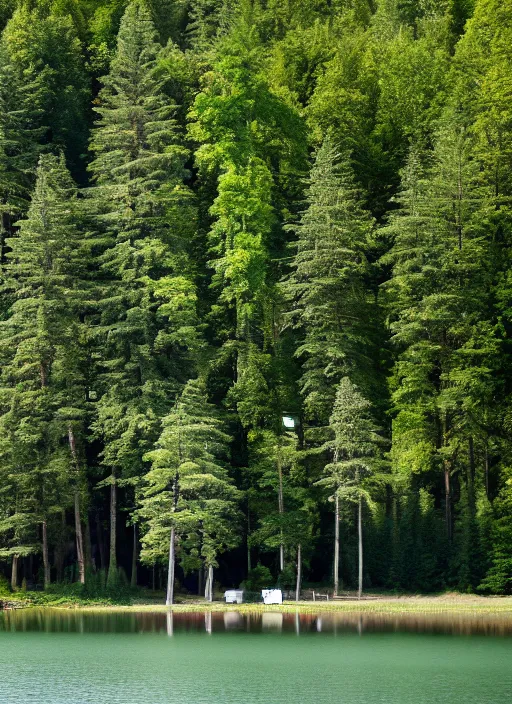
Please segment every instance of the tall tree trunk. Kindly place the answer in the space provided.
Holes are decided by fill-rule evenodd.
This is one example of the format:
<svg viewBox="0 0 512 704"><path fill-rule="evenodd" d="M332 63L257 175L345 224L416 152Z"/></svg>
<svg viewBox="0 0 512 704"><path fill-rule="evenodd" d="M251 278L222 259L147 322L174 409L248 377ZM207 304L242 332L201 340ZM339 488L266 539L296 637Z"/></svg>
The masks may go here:
<svg viewBox="0 0 512 704"><path fill-rule="evenodd" d="M173 604L174 592L175 570L175 546L176 540L175 527L174 523L171 529L169 553L168 575L167 584L166 605L169 606ZM177 473L174 478L173 485L173 511L174 513L178 510L179 492L179 474Z"/></svg>
<svg viewBox="0 0 512 704"><path fill-rule="evenodd" d="M115 474L113 470L110 493L110 538L109 561L107 581L107 585L114 585L117 580L117 484Z"/></svg>
<svg viewBox="0 0 512 704"><path fill-rule="evenodd" d="M362 521L362 497L360 496L358 504L358 599L360 599L362 595L363 585L363 544Z"/></svg>
<svg viewBox="0 0 512 704"><path fill-rule="evenodd" d="M213 600L213 566L208 564L205 592L205 599L210 602L214 601Z"/></svg>
<svg viewBox="0 0 512 704"><path fill-rule="evenodd" d="M134 522L133 529L133 543L132 556L131 579L131 588L135 589L137 586L137 565L138 549L137 530L137 526Z"/></svg>
<svg viewBox="0 0 512 704"><path fill-rule="evenodd" d="M278 478L278 505L279 513L281 517L284 513L283 479L282 471L281 452L280 444L278 446L277 458ZM281 532L281 541L279 551L280 569L281 573L284 569L284 546L283 542L282 529Z"/></svg>
<svg viewBox="0 0 512 704"><path fill-rule="evenodd" d="M339 497L336 491L335 500L335 533L334 556L334 595L337 596L339 587L339 565L340 545L339 522Z"/></svg>
<svg viewBox="0 0 512 704"><path fill-rule="evenodd" d="M91 535L89 515L87 510L85 513L85 527L84 525L85 533L84 543L85 555L85 564L86 570L93 568L92 550Z"/></svg>
<svg viewBox="0 0 512 704"><path fill-rule="evenodd" d="M175 572L175 528L173 524L171 529L169 553L167 586L166 601L166 606L170 606L173 604Z"/></svg>
<svg viewBox="0 0 512 704"><path fill-rule="evenodd" d="M76 446L76 441L72 425L68 425L68 438L70 450L76 474L76 484L74 500L75 524L77 559L80 583L85 584L85 565L84 556L83 537L80 510L80 494L79 490L80 468Z"/></svg>
<svg viewBox="0 0 512 704"><path fill-rule="evenodd" d="M451 504L451 478L450 467L449 463L445 459L444 464L444 473L445 495L445 519L447 535L450 542L452 541L452 527Z"/></svg>
<svg viewBox="0 0 512 704"><path fill-rule="evenodd" d="M49 587L51 582L51 578L49 558L48 542L47 529L47 522L45 518L42 523L42 546L43 568L43 574L44 588L45 590Z"/></svg>
<svg viewBox="0 0 512 704"><path fill-rule="evenodd" d="M452 527L451 494L451 471L450 463L446 458L443 462L445 496L445 515L446 533L450 544L452 541ZM443 448L448 443L446 442L448 430L448 420L445 414L442 423L442 432L441 445Z"/></svg>
<svg viewBox="0 0 512 704"><path fill-rule="evenodd" d="M299 542L297 549L297 559L296 582L296 601L300 600L301 585L302 573L302 558L301 545Z"/></svg>
<svg viewBox="0 0 512 704"><path fill-rule="evenodd" d="M206 571L205 587L204 596L207 601L211 600L210 599L209 580L209 571L207 568Z"/></svg>
<svg viewBox="0 0 512 704"><path fill-rule="evenodd" d="M54 563L56 574L56 580L58 584L63 581L63 570L66 548L65 540L66 530L66 514L65 510L61 510L61 526L59 538L54 554Z"/></svg>
<svg viewBox="0 0 512 704"><path fill-rule="evenodd" d="M19 556L14 554L12 558L11 582L11 588L14 592L17 588L18 584L18 564Z"/></svg>
<svg viewBox="0 0 512 704"><path fill-rule="evenodd" d="M75 525L76 545L79 580L81 584L85 584L85 563L84 556L83 537L81 521L80 502L80 495L78 490L76 490L74 500Z"/></svg>
<svg viewBox="0 0 512 704"><path fill-rule="evenodd" d="M97 540L98 548L100 563L100 569L104 570L106 566L105 553L105 547L104 542L103 531L100 518L99 511L97 511L95 515L96 530L97 536Z"/></svg>

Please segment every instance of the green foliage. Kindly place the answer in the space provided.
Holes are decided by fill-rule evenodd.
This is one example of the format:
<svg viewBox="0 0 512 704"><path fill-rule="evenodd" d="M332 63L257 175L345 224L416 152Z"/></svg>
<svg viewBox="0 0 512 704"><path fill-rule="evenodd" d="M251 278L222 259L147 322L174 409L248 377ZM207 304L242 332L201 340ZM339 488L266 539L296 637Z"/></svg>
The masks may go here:
<svg viewBox="0 0 512 704"><path fill-rule="evenodd" d="M249 571L247 577L242 584L243 589L254 592L258 592L265 588L267 588L275 582L269 568L259 563Z"/></svg>
<svg viewBox="0 0 512 704"><path fill-rule="evenodd" d="M0 574L0 596L8 596L11 592L10 586L9 582L5 576Z"/></svg>
<svg viewBox="0 0 512 704"><path fill-rule="evenodd" d="M187 383L174 408L162 421L163 429L155 449L148 453L145 459L151 462L151 468L144 478L141 506L138 515L144 519L146 531L142 539L142 559L151 564L158 560L164 560L168 555L170 528L174 527L181 543L180 559L185 569L196 568L203 561L206 567L217 566L217 555L236 546L239 541L236 526L238 515L237 503L241 495L231 482L223 462L227 459L227 448L230 438L225 432L213 406L208 403L202 382L193 379Z"/></svg>
<svg viewBox="0 0 512 704"><path fill-rule="evenodd" d="M1 36L6 57L11 67L13 78L24 93L27 88L31 91L29 102L31 109L36 112L38 119L32 126L41 128L41 141L55 144L58 149L64 149L73 168L78 170L86 148L87 132L87 105L89 98L89 86L80 44L72 22L68 16L44 15L37 10L31 10L23 6L16 10Z"/></svg>
<svg viewBox="0 0 512 704"><path fill-rule="evenodd" d="M352 587L358 575L358 537L364 533L364 581L372 587L423 591L450 589L511 592L510 501L512 362L512 117L510 95L512 16L510 3L491 0L49 0L0 1L0 567L16 584L44 582L47 591L19 593L29 603L129 600L125 570L136 583L138 553L161 588L173 527L178 565L188 585L215 566L220 581L241 581L242 547L254 569L246 583L254 588L273 581L261 558L285 588L294 587L299 547L307 580L331 583L334 505L341 549L340 578Z"/></svg>
<svg viewBox="0 0 512 704"><path fill-rule="evenodd" d="M36 525L69 505L69 476L67 466L70 460L60 440L68 435L68 424L82 413L75 406L83 391L77 338L79 325L81 275L83 264L83 251L80 247L75 187L61 157L46 156L40 159L35 190L26 219L20 222L18 235L7 239L8 261L4 268L4 294L11 299L10 314L0 327L0 352L2 363L2 383L0 393L0 412L2 469L3 485L10 493L0 525L0 531L8 536L9 554L25 555L37 550Z"/></svg>
<svg viewBox="0 0 512 704"><path fill-rule="evenodd" d="M348 155L339 155L331 136L327 136L317 153L307 186L306 206L298 223L290 227L297 236L296 253L291 263L292 272L282 285L289 304L289 317L303 339L296 353L302 361L303 373L301 384L307 417L325 424L332 408L334 388L344 374L351 373L368 385L371 377L371 350L368 331L374 318L366 280L368 269L366 254L371 240L373 223L368 213L362 208L353 179Z"/></svg>
<svg viewBox="0 0 512 704"><path fill-rule="evenodd" d="M325 467L326 478L320 482L329 485L339 498L354 503L362 499L371 507L373 503L369 489L369 479L379 466L380 447L383 441L371 416L371 404L362 395L359 390L347 377L343 377L338 385L330 422L330 428L334 437L325 445L332 455L333 461Z"/></svg>
<svg viewBox="0 0 512 704"><path fill-rule="evenodd" d="M181 206L189 207L188 192L183 184L186 151L177 141L177 127L155 71L157 57L161 49L149 10L143 1L135 0L128 5L121 23L116 52L109 75L104 78L97 111L100 117L93 133L91 148L95 157L90 167L96 184L91 194L99 240L108 243L100 258L105 278L100 306L101 320L97 332L103 343L103 366L100 380L102 391L95 426L98 437L104 440L103 463L116 475L126 479L140 476L143 469L142 457L156 439L160 421L191 368L189 351L197 342L194 284L188 274L186 245L179 230Z"/></svg>
<svg viewBox="0 0 512 704"><path fill-rule="evenodd" d="M496 513L496 520L493 527L491 561L491 566L485 578L478 587L480 591L501 594L512 594L512 555L510 547L511 543L512 519L511 503L512 499L512 479L511 472L508 467L504 472L504 485L500 494L494 504L494 509Z"/></svg>

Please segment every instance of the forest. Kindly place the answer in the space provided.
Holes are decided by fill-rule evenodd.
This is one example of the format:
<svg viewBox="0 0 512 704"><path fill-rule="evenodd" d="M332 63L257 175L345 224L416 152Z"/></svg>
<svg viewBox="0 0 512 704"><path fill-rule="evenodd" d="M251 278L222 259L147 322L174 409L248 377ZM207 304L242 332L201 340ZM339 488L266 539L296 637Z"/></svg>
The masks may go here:
<svg viewBox="0 0 512 704"><path fill-rule="evenodd" d="M141 587L197 593L212 599L214 587L320 585L333 590L457 591L502 594L512 590L512 0L0 0L0 580L11 589L74 587L83 594Z"/></svg>

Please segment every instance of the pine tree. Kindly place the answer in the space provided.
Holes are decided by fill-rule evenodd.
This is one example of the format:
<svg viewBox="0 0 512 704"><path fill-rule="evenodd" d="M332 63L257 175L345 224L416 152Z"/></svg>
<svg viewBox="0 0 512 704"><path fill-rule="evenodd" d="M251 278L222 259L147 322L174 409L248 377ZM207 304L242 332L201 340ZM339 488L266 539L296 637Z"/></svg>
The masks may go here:
<svg viewBox="0 0 512 704"><path fill-rule="evenodd" d="M510 548L512 535L512 485L510 469L504 469L503 476L504 480L501 491L494 503L495 521L493 525L492 536L491 565L485 577L479 586L479 591L497 594L512 594L512 552Z"/></svg>
<svg viewBox="0 0 512 704"><path fill-rule="evenodd" d="M371 416L371 404L362 395L348 377L343 377L338 385L332 414L330 420L330 427L334 438L327 444L332 453L333 461L325 467L326 478L322 482L331 488L336 505L335 520L335 536L334 583L337 590L339 567L339 502L347 501L357 504L358 545L358 594L361 598L363 586L363 502L371 506L373 502L368 487L368 479L376 469L382 440L378 433L379 430Z"/></svg>
<svg viewBox="0 0 512 704"><path fill-rule="evenodd" d="M16 10L3 32L2 41L11 70L23 94L30 90L30 103L28 107L32 112L37 111L39 119L30 126L41 129L40 143L53 143L56 149L63 149L74 173L83 177L83 166L81 162L86 148L87 130L87 101L89 97L89 86L79 40L69 16L58 16L46 12L44 7L30 8L24 4Z"/></svg>
<svg viewBox="0 0 512 704"><path fill-rule="evenodd" d="M208 403L203 383L199 380L191 380L185 387L174 408L163 420L163 429L154 449L145 456L153 465L145 476L140 510L138 514L144 521L144 529L142 558L152 563L168 554L168 569L167 606L173 603L176 550L181 545L181 560L183 565L196 565L198 560L204 563L208 575L205 595L211 602L213 595L213 570L217 563L218 554L238 544L236 525L238 517L237 503L240 494L230 481L224 464L230 439L226 433L214 407ZM184 554L183 543L192 554Z"/></svg>
<svg viewBox="0 0 512 704"><path fill-rule="evenodd" d="M372 351L368 329L374 316L366 280L368 269L366 254L372 234L372 220L361 205L353 179L347 154L341 158L331 138L327 136L317 154L309 177L306 194L306 206L297 225L290 226L297 236L296 251L291 264L292 271L282 286L289 302L291 321L302 339L296 353L303 365L301 387L308 419L324 425L327 421L332 408L334 389L343 375L352 374L363 387L371 388L372 362L370 358Z"/></svg>
<svg viewBox="0 0 512 704"><path fill-rule="evenodd" d="M33 74L20 76L11 61L5 39L1 37L0 42L0 261L4 262L5 239L12 234L15 221L26 212L34 182L38 156L42 150L41 141L47 129L41 125L42 117L39 96L42 90L41 77Z"/></svg>
<svg viewBox="0 0 512 704"><path fill-rule="evenodd" d="M65 361L69 370L71 361L68 357L74 344L73 335L78 321L80 297L79 290L82 252L76 221L77 211L74 205L74 187L62 157L47 156L41 158L38 168L36 185L27 217L19 223L19 235L7 239L8 261L4 268L6 282L3 289L12 300L7 320L2 323L0 346L2 358L2 452L7 481L12 487L14 505L6 526L14 529L13 556L28 553L15 543L20 539L20 526L29 534L28 514L32 522L32 533L36 524L41 524L45 587L50 581L47 534L48 521L52 513L66 507L72 487L77 485L73 465L72 451L64 454L59 446L62 435L58 428L57 415L69 401L59 388L60 365ZM81 530L77 529L77 551L80 564ZM76 374L65 381L68 385L76 381Z"/></svg>
<svg viewBox="0 0 512 704"><path fill-rule="evenodd" d="M486 191L481 189L476 180L476 165L471 156L470 143L463 128L448 122L439 135L433 164L425 178L417 153L412 152L404 177L404 189L401 197L402 209L391 216L388 232L395 240L388 259L393 262L393 277L386 287L390 294L391 328L399 351L393 379L393 397L396 413L393 429L393 454L397 469L409 472L422 472L442 468L444 482L446 531L451 541L453 527L451 482L457 458L467 455L467 447L477 435L485 436L485 413L493 394L492 360L499 347L490 321L489 274L485 266L489 242L476 224L477 213L486 209Z"/></svg>
<svg viewBox="0 0 512 704"><path fill-rule="evenodd" d="M230 19L234 13L234 9L235 3L231 0L190 0L189 4L188 15L187 35L191 46L196 52L206 53L211 46L219 32L223 30L229 23Z"/></svg>
<svg viewBox="0 0 512 704"><path fill-rule="evenodd" d="M106 482L111 488L111 529L109 582L115 579L117 569L116 554L117 479L131 480L140 476L143 470L142 457L157 437L159 420L168 410L169 402L186 380L190 368L189 349L196 339L195 292L189 276L185 245L181 240L181 232L173 228L171 213L188 194L183 186L185 150L179 145L172 107L168 105L154 72L156 59L160 50L150 12L143 0L134 0L128 6L121 22L116 54L99 96L98 121L90 144L95 158L90 167L96 184L92 191L100 235L111 242L102 256L102 270L109 277L101 304L102 321L99 331L104 337L104 369L101 381L104 391L99 402L95 431L104 441L103 463L112 470Z"/></svg>

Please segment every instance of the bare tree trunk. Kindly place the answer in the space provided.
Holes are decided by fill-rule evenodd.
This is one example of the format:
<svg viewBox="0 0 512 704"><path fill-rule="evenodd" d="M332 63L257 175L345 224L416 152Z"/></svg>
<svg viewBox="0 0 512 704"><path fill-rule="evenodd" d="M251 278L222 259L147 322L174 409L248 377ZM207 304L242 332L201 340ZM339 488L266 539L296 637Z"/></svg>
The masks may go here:
<svg viewBox="0 0 512 704"><path fill-rule="evenodd" d="M99 512L96 512L95 516L97 539L98 547L100 563L100 569L104 570L106 565L105 556L105 550L102 525L101 524Z"/></svg>
<svg viewBox="0 0 512 704"><path fill-rule="evenodd" d="M135 589L137 585L137 561L138 551L137 530L137 526L134 522L133 529L133 545L132 556L131 579L131 588Z"/></svg>
<svg viewBox="0 0 512 704"><path fill-rule="evenodd" d="M284 507L283 484L282 466L281 459L281 450L279 445L278 447L277 458L278 478L279 482L278 489L278 507L280 516L284 515ZM281 541L279 551L280 569L281 573L284 569L284 547L282 537L282 529L281 532Z"/></svg>
<svg viewBox="0 0 512 704"><path fill-rule="evenodd" d="M84 529L85 533L84 542L85 560L85 564L86 570L93 568L91 535L89 518L88 511L85 511L85 524Z"/></svg>
<svg viewBox="0 0 512 704"><path fill-rule="evenodd" d="M452 528L451 505L451 483L450 468L449 464L446 460L444 463L444 473L445 495L445 518L446 528L448 539L451 543L452 537Z"/></svg>
<svg viewBox="0 0 512 704"><path fill-rule="evenodd" d="M302 562L301 545L299 542L297 549L297 567L296 590L296 601L300 600L301 585L302 573Z"/></svg>
<svg viewBox="0 0 512 704"><path fill-rule="evenodd" d="M363 585L363 545L362 522L362 497L360 497L358 504L358 599L360 599L362 595Z"/></svg>
<svg viewBox="0 0 512 704"><path fill-rule="evenodd" d="M80 506L80 498L79 491L76 489L74 500L75 526L76 542L77 558L79 577L80 584L85 584L85 566L83 542L83 537L81 521Z"/></svg>
<svg viewBox="0 0 512 704"><path fill-rule="evenodd" d="M334 556L334 596L338 596L339 582L339 560L340 546L339 523L339 497L336 491L335 500L335 533Z"/></svg>
<svg viewBox="0 0 512 704"><path fill-rule="evenodd" d="M76 473L76 484L74 500L75 524L77 559L80 583L85 584L85 568L84 555L83 538L81 522L80 507L79 482L80 469L76 447L76 442L72 425L68 425L68 439L71 454Z"/></svg>
<svg viewBox="0 0 512 704"><path fill-rule="evenodd" d="M174 592L175 568L175 528L173 525L171 529L170 539L167 586L166 601L166 606L170 606L173 604Z"/></svg>
<svg viewBox="0 0 512 704"><path fill-rule="evenodd" d="M51 582L51 578L49 558L48 544L47 527L47 521L43 519L42 526L42 546L43 568L43 576L44 588L45 590L49 587Z"/></svg>
<svg viewBox="0 0 512 704"><path fill-rule="evenodd" d="M209 564L208 568L205 591L205 599L212 603L213 599L213 566Z"/></svg>
<svg viewBox="0 0 512 704"><path fill-rule="evenodd" d="M452 541L452 533L451 488L451 480L450 463L446 458L443 463L445 495L445 515L446 533L450 544ZM442 428L441 447L445 446L448 430L448 417L445 415L442 421Z"/></svg>
<svg viewBox="0 0 512 704"><path fill-rule="evenodd" d="M176 537L174 523L171 529L169 553L168 575L167 586L166 605L169 606L173 604L175 575L175 551ZM173 512L176 512L178 508L179 494L179 474L177 473L174 478L173 485Z"/></svg>
<svg viewBox="0 0 512 704"><path fill-rule="evenodd" d="M110 540L109 561L107 581L107 584L112 585L116 582L117 578L117 485L115 475L113 471L112 476L110 495Z"/></svg>
<svg viewBox="0 0 512 704"><path fill-rule="evenodd" d="M18 584L18 563L19 555L13 555L12 560L11 583L11 587L14 592L17 588Z"/></svg>
<svg viewBox="0 0 512 704"><path fill-rule="evenodd" d="M54 564L56 572L56 580L59 584L63 579L63 570L66 548L65 542L66 528L66 514L64 510L61 511L61 526L59 540L54 553Z"/></svg>

